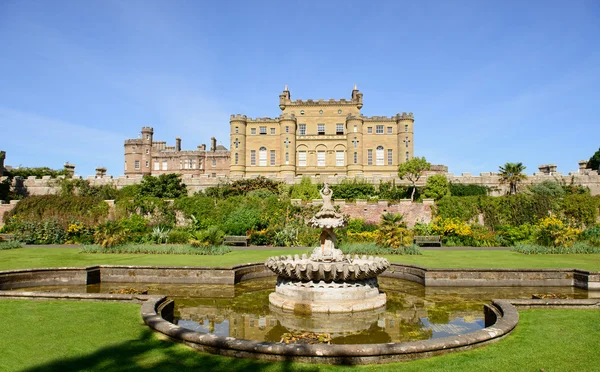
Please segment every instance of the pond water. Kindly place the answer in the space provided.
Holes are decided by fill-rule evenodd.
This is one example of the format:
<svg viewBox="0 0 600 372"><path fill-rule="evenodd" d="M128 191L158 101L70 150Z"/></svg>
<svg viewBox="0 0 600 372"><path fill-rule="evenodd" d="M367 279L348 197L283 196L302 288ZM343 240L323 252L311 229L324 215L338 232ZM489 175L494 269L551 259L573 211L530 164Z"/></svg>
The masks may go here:
<svg viewBox="0 0 600 372"><path fill-rule="evenodd" d="M107 293L126 288L145 290L150 294L164 294L175 301L174 318L169 320L182 327L200 332L260 341L280 341L285 333L301 334L307 332L328 333L333 344L380 343L422 340L469 333L484 328L483 305L495 298L530 298L534 294L558 293L573 298L587 298L587 291L575 288L553 287L490 287L468 288L460 287L426 288L419 284L399 279L379 278L380 289L387 294L387 304L385 308L375 311L336 315L321 314L309 316L299 316L269 307L268 295L275 290L276 277L252 280L235 285L175 285L136 283L107 283L84 286L52 286L24 288L18 290L93 293Z"/></svg>

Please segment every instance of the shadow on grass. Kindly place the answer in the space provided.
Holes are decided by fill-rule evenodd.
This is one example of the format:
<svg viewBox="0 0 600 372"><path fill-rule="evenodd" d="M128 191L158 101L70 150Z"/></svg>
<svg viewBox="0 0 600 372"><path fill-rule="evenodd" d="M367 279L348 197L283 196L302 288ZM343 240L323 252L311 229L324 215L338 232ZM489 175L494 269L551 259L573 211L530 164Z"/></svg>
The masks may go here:
<svg viewBox="0 0 600 372"><path fill-rule="evenodd" d="M274 363L272 362L221 356L195 352L171 341L164 341L156 339L151 330L144 330L139 339L100 349L89 355L55 361L27 369L28 372L54 371L154 371L178 371L195 369L201 371L262 371L266 370L275 371L293 371L312 372L319 371L318 367L305 364L298 364L288 361Z"/></svg>

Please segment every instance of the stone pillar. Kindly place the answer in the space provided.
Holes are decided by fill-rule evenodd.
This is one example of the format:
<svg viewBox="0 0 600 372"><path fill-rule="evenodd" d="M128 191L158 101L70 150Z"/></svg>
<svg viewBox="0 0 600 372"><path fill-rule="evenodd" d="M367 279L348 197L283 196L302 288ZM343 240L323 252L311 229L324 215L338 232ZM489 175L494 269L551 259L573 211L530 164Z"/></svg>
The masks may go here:
<svg viewBox="0 0 600 372"><path fill-rule="evenodd" d="M96 173L96 178L104 178L106 175L107 169L104 167L98 167L95 169Z"/></svg>
<svg viewBox="0 0 600 372"><path fill-rule="evenodd" d="M64 165L64 171L65 169L68 173L70 178L74 176L75 168L75 164L72 164L68 162L67 161Z"/></svg>
<svg viewBox="0 0 600 372"><path fill-rule="evenodd" d="M181 151L181 139L180 137L176 137L175 144L176 142L175 149L177 152Z"/></svg>

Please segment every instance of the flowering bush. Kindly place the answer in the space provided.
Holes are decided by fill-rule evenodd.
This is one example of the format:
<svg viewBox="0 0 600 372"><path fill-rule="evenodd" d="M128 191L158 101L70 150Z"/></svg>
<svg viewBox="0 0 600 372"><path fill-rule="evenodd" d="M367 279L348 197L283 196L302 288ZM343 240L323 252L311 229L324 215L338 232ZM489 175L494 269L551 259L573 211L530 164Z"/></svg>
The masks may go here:
<svg viewBox="0 0 600 372"><path fill-rule="evenodd" d="M378 235L378 231L372 231L356 232L348 231L346 237L346 241L350 243L362 243L375 242L377 239Z"/></svg>
<svg viewBox="0 0 600 372"><path fill-rule="evenodd" d="M549 247L569 247L573 245L581 232L581 230L567 226L559 219L555 217L545 217L540 220L536 226L536 230L534 234L534 239L537 244Z"/></svg>
<svg viewBox="0 0 600 372"><path fill-rule="evenodd" d="M472 231L470 226L465 222L462 221L457 218L443 218L439 217L434 220L432 226L432 232L443 237L452 236L467 237L472 235Z"/></svg>

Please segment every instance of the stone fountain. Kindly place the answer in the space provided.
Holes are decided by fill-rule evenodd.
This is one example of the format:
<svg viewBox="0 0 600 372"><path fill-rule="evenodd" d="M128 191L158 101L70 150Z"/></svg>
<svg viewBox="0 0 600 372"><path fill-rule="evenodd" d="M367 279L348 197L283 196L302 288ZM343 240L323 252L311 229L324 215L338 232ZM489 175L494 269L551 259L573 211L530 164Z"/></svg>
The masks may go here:
<svg viewBox="0 0 600 372"><path fill-rule="evenodd" d="M344 256L340 249L335 247L336 239L334 228L344 227L346 222L341 214L336 212L332 204L332 191L326 183L320 193L323 200L323 206L309 222L310 226L321 229L320 246L315 248L311 255L270 257L264 264L278 275L276 291L269 295L270 304L276 308L301 314L322 313L345 313L372 310L385 306L387 296L379 291L377 276L389 267L389 262L384 258L369 256Z"/></svg>

